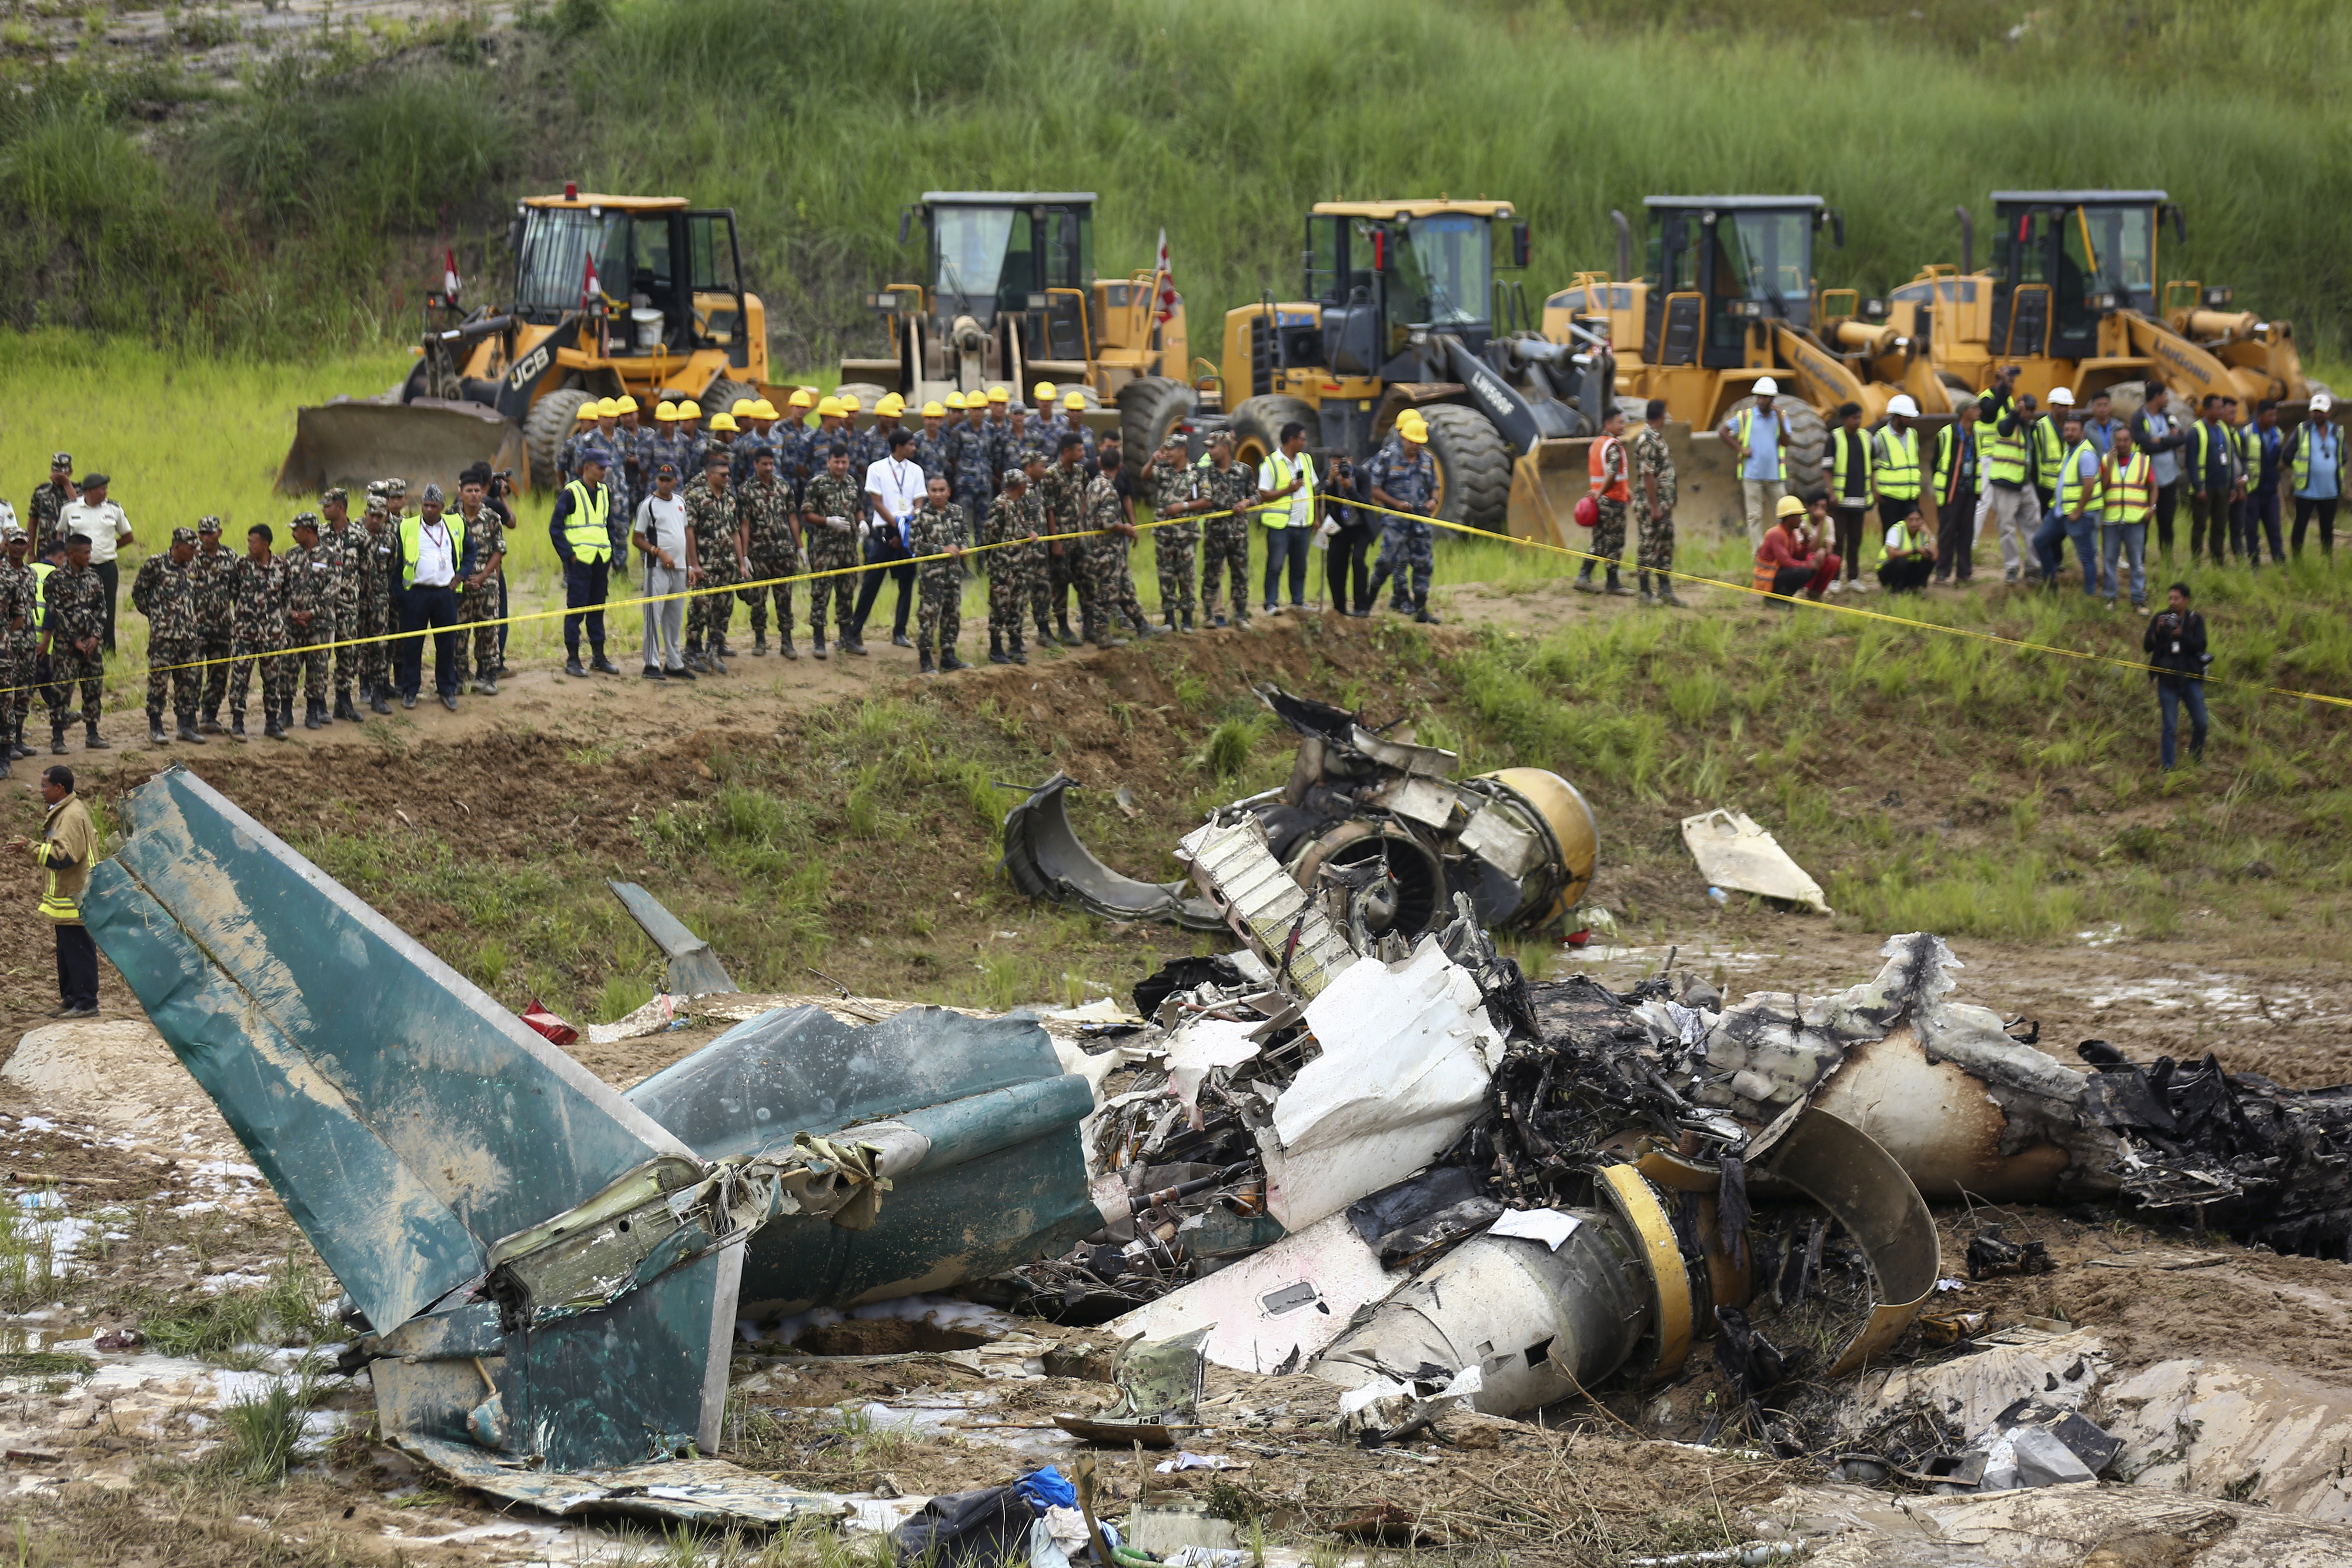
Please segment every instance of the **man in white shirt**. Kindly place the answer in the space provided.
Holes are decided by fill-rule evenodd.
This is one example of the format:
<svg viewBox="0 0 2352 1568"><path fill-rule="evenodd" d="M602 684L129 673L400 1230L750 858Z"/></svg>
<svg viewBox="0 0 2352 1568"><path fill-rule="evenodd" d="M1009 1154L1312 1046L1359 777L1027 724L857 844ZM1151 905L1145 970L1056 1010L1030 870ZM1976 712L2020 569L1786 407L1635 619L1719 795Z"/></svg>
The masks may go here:
<svg viewBox="0 0 2352 1568"><path fill-rule="evenodd" d="M644 633L642 677L649 680L698 678L684 664L682 632L686 600L668 596L683 594L700 573L696 566L684 502L677 496L677 472L674 463L662 462L654 470L654 489L638 506L633 524L631 542L644 562Z"/></svg>
<svg viewBox="0 0 2352 1568"><path fill-rule="evenodd" d="M1264 580L1265 612L1278 612L1282 572L1286 559L1292 605L1304 609L1309 545L1317 527L1317 476L1311 458L1306 453L1307 437L1304 423L1293 421L1281 428L1278 449L1261 463L1258 478L1260 517L1268 532Z"/></svg>
<svg viewBox="0 0 2352 1568"><path fill-rule="evenodd" d="M444 706L453 712L457 708L457 632L458 609L454 584L458 576L471 574L474 541L443 515L446 497L437 485L427 485L422 495L420 515L400 518L394 564L394 591L403 634L395 648L397 685L404 708L414 708L421 686L423 638L420 633L430 628L434 642L436 690Z"/></svg>
<svg viewBox="0 0 2352 1568"><path fill-rule="evenodd" d="M907 633L909 612L916 598L910 533L911 520L927 497L927 474L914 456L912 434L900 426L889 433L890 455L868 465L863 486L873 512L864 550L869 569L864 575L853 620L853 638L861 643L863 629L886 578L895 579L899 589L894 606L894 645L909 649L914 645Z"/></svg>
<svg viewBox="0 0 2352 1568"><path fill-rule="evenodd" d="M133 539L123 508L108 499L109 475L92 472L81 479L79 498L67 502L60 511L59 537L68 538L79 532L90 540L90 565L104 585L106 602L103 645L110 653L115 650L115 615L119 582L118 547Z"/></svg>

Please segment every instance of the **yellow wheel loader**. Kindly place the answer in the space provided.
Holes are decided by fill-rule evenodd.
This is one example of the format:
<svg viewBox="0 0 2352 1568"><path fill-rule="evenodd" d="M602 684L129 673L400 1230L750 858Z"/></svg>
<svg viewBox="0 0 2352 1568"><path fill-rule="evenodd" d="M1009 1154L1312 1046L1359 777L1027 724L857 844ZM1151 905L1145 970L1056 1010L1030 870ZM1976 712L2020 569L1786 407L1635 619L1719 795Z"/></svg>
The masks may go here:
<svg viewBox="0 0 2352 1568"><path fill-rule="evenodd" d="M1615 394L1636 421L1648 400L1664 401L1677 461L1681 517L1686 523L1706 517L1735 527L1742 507L1733 454L1714 433L1722 423L1754 403L1754 383L1770 377L1790 425L1785 464L1792 490L1820 486L1829 419L1846 402L1861 406L1865 424L1876 424L1896 394L1907 394L1928 421L1950 413L1952 395L1926 361L1916 306L1864 302L1855 289L1821 289L1812 267L1815 237L1824 226L1843 245L1843 217L1816 195L1648 196L1647 270L1633 276L1633 233L1623 213L1612 211L1619 234L1617 273L1584 272L1543 302L1542 337L1613 361ZM1586 444L1573 442L1521 462L1512 495L1512 533L1576 545L1570 510L1587 489Z"/></svg>
<svg viewBox="0 0 2352 1568"><path fill-rule="evenodd" d="M1221 386L1238 459L1254 464L1278 443L1281 428L1294 421L1305 426L1312 451L1363 460L1380 446L1403 409L1421 410L1438 473L1438 517L1492 531L1503 526L1511 492L1511 464L1542 446L1596 429L1608 383L1568 347L1537 337L1523 293L1495 274L1527 265L1528 230L1507 202L1438 200L1333 202L1313 205L1306 223L1304 299L1281 303L1269 293L1225 316Z"/></svg>
<svg viewBox="0 0 2352 1568"><path fill-rule="evenodd" d="M2169 222L2176 241L2185 241L2186 217L2163 190L1995 191L1991 196L1996 225L1985 270L1973 267L1973 222L1967 207L1955 210L1962 228L1960 266L1931 265L1890 295L1891 306L1926 312L1923 335L1938 377L1959 392L1981 392L2000 364L2019 367L2016 389L2044 400L2053 387L2068 387L2081 407L2104 390L2119 418L2137 411L2148 381L2159 381L2193 410L2206 393L2237 397L2242 420L2260 398L2278 399L2290 421L2300 417L2315 385L2303 372L2290 322L2228 309L2231 290L2184 279L2158 284L2160 230Z"/></svg>
<svg viewBox="0 0 2352 1568"><path fill-rule="evenodd" d="M893 283L866 300L885 319L888 339L885 356L841 360L841 392L858 396L868 411L884 393L899 393L909 406L1002 384L1021 399L1037 381L1054 382L1057 397L1078 392L1088 403L1084 421L1093 429L1128 428L1127 449L1154 450L1179 419L1202 406L1217 407L1213 376L1188 381L1186 328L1181 296L1169 300L1169 318L1159 320L1153 269L1114 279L1094 277L1092 216L1097 196L1086 192L930 192L901 213L899 241L905 246L920 224L923 281Z"/></svg>
<svg viewBox="0 0 2352 1568"><path fill-rule="evenodd" d="M630 394L645 404L667 393L723 410L738 397L790 396L791 388L770 388L763 306L743 288L732 210L694 210L681 198L584 194L568 184L562 194L520 201L508 232L511 268L506 303L462 314L436 295L443 323L425 333L408 377L383 394L299 410L296 437L277 481L279 492L294 496L394 476L446 481L478 460L512 471L519 489L553 483L556 452L588 399Z"/></svg>

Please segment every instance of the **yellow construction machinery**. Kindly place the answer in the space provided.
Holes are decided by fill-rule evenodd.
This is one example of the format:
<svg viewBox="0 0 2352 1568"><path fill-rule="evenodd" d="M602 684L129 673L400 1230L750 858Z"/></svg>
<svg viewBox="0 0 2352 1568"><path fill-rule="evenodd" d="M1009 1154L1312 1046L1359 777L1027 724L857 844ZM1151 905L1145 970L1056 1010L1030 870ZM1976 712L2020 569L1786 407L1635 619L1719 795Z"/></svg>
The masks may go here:
<svg viewBox="0 0 2352 1568"><path fill-rule="evenodd" d="M2243 419L2263 397L2280 400L2295 418L2316 386L2304 375L2290 323L2230 308L2231 289L2185 279L2158 283L2159 232L2168 221L2177 241L2185 241L2185 215L2162 190L1997 191L1991 194L1996 224L1987 269L1973 267L1973 222L1967 207L1956 209L1962 231L1960 266L1931 266L1891 294L1890 307L1926 312L1923 336L1938 377L1958 392L1981 391L1999 364L2018 366L2017 390L2043 398L2056 386L2070 387L2079 405L2105 390L2120 416L2137 410L2149 379L2159 381L2192 407L2208 392L2236 397Z"/></svg>
<svg viewBox="0 0 2352 1568"><path fill-rule="evenodd" d="M1001 384L1020 397L1038 380L1054 383L1058 396L1078 392L1089 405L1086 422L1098 429L1128 424L1147 451L1156 447L1177 420L1203 404L1217 407L1213 374L1197 385L1187 380L1187 340L1181 296L1170 298L1168 319L1159 319L1156 271L1146 269L1118 279L1094 277L1092 219L1096 195L1083 192L930 192L901 213L900 245L921 225L923 282L896 282L866 299L887 324L887 355L841 361L841 392L858 396L867 409L886 392L898 392L911 405Z"/></svg>
<svg viewBox="0 0 2352 1568"><path fill-rule="evenodd" d="M1306 220L1304 299L1280 303L1270 292L1225 316L1221 381L1239 457L1253 462L1276 444L1282 427L1295 420L1307 429L1310 449L1362 459L1375 450L1404 408L1422 411L1438 473L1440 517L1486 529L1504 526L1514 459L1596 427L1609 382L1589 355L1538 337L1521 290L1495 274L1527 265L1528 230L1507 202L1441 198L1316 204ZM1579 405L1588 400L1596 410L1590 423Z"/></svg>
<svg viewBox="0 0 2352 1568"><path fill-rule="evenodd" d="M593 398L674 394L721 410L737 399L793 390L770 387L763 306L743 288L732 210L691 209L683 198L587 194L568 184L562 194L520 201L508 233L512 268L507 303L462 314L439 296L433 297L442 321L425 334L409 376L383 394L299 410L297 436L277 482L281 493L304 494L391 476L449 478L478 459L513 470L519 488L552 482L556 448L573 427L580 405Z"/></svg>
<svg viewBox="0 0 2352 1568"><path fill-rule="evenodd" d="M1875 424L1895 395L1906 393L1929 419L1950 412L1951 394L1925 361L1921 307L1864 300L1856 289L1821 289L1812 268L1814 238L1824 226L1843 245L1843 217L1816 195L1649 196L1646 272L1633 275L1633 228L1622 211L1610 214L1619 232L1617 273L1584 272L1544 301L1541 327L1545 340L1611 356L1615 393L1638 418L1640 403L1664 399L1677 455L1683 512L1736 517L1740 501L1730 451L1711 433L1752 402L1755 382L1771 377L1790 425L1786 465L1794 488L1819 486L1828 419L1851 401ZM1587 489L1584 446L1575 443L1520 461L1512 496L1512 532L1574 544L1569 511Z"/></svg>

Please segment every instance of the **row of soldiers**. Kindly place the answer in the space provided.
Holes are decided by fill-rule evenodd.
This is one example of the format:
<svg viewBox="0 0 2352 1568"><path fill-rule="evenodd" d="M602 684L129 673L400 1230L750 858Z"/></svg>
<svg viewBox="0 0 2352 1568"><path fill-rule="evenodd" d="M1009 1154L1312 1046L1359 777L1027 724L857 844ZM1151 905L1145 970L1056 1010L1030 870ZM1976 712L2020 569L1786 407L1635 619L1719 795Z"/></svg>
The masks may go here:
<svg viewBox="0 0 2352 1568"><path fill-rule="evenodd" d="M226 548L217 517L174 529L169 549L147 557L131 586L131 605L149 619L147 713L151 743L199 742L216 733L245 740L247 701L257 672L262 690L265 737L288 738L298 691L305 700L304 727L363 721L359 706L387 715L394 690L388 634L399 629L394 608L396 523L407 507L406 481L392 478L369 485L362 517L352 519L344 488L325 490L319 511L300 513L290 523L291 547L280 551L275 531L265 524L248 528L242 555ZM499 528L499 516L481 502L493 476L479 465L461 478L461 489L488 531ZM499 674L495 625L484 625L474 635L483 674ZM496 591L472 593L471 621L493 621L499 614ZM95 727L96 682L85 678L83 716L89 723L88 746L102 747ZM53 751L63 751L64 723L52 698ZM425 509L437 510L443 499L437 486L426 487ZM165 733L166 703L175 720L175 735ZM224 700L231 714L225 732L219 717ZM478 558L494 559L492 544Z"/></svg>

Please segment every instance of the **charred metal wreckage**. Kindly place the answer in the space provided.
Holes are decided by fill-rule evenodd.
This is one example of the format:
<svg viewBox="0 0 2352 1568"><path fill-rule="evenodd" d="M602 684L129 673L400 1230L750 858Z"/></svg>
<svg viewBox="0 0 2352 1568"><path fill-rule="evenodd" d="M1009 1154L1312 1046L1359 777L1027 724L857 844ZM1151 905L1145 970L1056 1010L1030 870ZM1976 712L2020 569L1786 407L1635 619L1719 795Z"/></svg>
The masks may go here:
<svg viewBox="0 0 2352 1568"><path fill-rule="evenodd" d="M1756 995L1730 1007L1700 981L1650 980L1620 996L1585 978L1529 982L1486 936L1489 925L1566 906L1591 873L1591 817L1551 775L1444 783L1447 755L1381 740L1336 710L1268 694L1306 739L1285 798L1221 810L1180 843L1192 885L1154 891L1240 939L1231 954L1176 963L1138 989L1142 1018L1057 1042L1034 1017L916 1008L860 1026L808 1005L765 1010L625 1093L609 1088L187 771L167 769L126 798L131 836L95 871L84 910L94 935L348 1291L386 1437L468 1484L542 1504L575 1472L666 1461L713 1448L737 1322L951 1288L1156 1343L1185 1336L1209 1361L1251 1372L1309 1371L1339 1386L1342 1417L1372 1437L1411 1427L1446 1399L1504 1415L1609 1385L1676 1377L1705 1339L1744 1398L1790 1377L1835 1378L1895 1343L1935 1289L1942 1260L1923 1194L2231 1205L2270 1237L2341 1251L2345 1096L2298 1095L2205 1065L2140 1070L2094 1049L2092 1074L2071 1070L1952 995L1956 961L1931 934L1892 937L1874 979L1830 996ZM1815 1364L1775 1345L1744 1316L1759 1301L1814 1312ZM1029 802L1030 833L1059 818L1052 789Z"/></svg>

